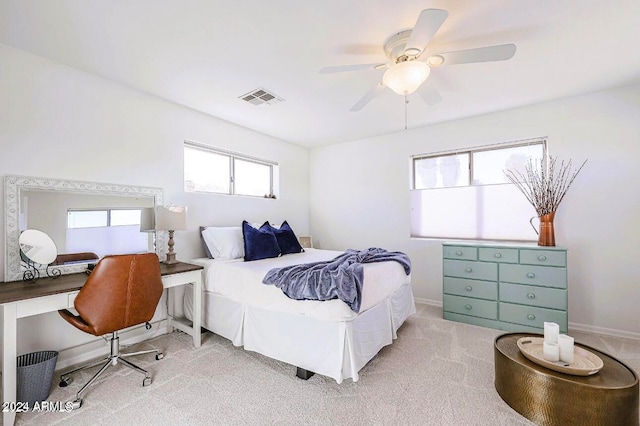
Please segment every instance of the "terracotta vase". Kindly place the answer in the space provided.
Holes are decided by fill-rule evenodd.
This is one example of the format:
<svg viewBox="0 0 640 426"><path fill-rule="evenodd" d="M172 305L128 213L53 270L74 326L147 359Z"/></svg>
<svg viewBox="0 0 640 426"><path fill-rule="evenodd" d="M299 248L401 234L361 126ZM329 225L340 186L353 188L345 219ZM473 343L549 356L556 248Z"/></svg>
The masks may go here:
<svg viewBox="0 0 640 426"><path fill-rule="evenodd" d="M539 231L534 227L532 222L535 217L530 220L531 225L539 236L538 241L538 246L555 246L554 224L553 222L555 214L555 211L548 214L540 216L539 219L540 220Z"/></svg>

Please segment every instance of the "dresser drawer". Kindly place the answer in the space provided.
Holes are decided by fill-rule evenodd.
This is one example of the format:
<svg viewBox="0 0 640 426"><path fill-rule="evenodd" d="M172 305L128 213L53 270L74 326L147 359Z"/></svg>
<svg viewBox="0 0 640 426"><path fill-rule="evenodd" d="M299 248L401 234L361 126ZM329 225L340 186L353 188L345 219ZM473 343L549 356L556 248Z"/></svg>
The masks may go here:
<svg viewBox="0 0 640 426"><path fill-rule="evenodd" d="M497 303L499 302L470 298L466 297L449 295L445 294L443 298L443 310L456 313L490 319L497 319Z"/></svg>
<svg viewBox="0 0 640 426"><path fill-rule="evenodd" d="M567 274L565 268L528 265L499 264L500 278L500 282L507 282L550 287L563 288L567 288Z"/></svg>
<svg viewBox="0 0 640 426"><path fill-rule="evenodd" d="M448 294L493 300L497 300L497 283L493 282L449 277L444 277L443 282L443 293Z"/></svg>
<svg viewBox="0 0 640 426"><path fill-rule="evenodd" d="M443 245L443 257L450 259L473 260L477 260L477 253L478 249L476 247L458 246L453 246Z"/></svg>
<svg viewBox="0 0 640 426"><path fill-rule="evenodd" d="M484 248L479 248L479 260L484 261L504 263L518 263L519 259L518 249L504 248L486 248L482 247Z"/></svg>
<svg viewBox="0 0 640 426"><path fill-rule="evenodd" d="M567 310L567 290L554 288L530 286L517 284L500 283L500 301L518 304L535 306L563 310Z"/></svg>
<svg viewBox="0 0 640 426"><path fill-rule="evenodd" d="M540 265L564 267L567 265L566 256L566 251L548 250L528 250L524 249L520 251L520 264Z"/></svg>
<svg viewBox="0 0 640 426"><path fill-rule="evenodd" d="M500 302L499 307L500 312L499 317L501 321L520 324L543 329L543 322L554 322L560 325L561 331L567 333L567 312L563 311L527 306L513 304Z"/></svg>
<svg viewBox="0 0 640 426"><path fill-rule="evenodd" d="M497 280L498 265L495 263L491 263L472 261L462 261L445 259L443 262L443 270L445 276L483 280L493 281Z"/></svg>

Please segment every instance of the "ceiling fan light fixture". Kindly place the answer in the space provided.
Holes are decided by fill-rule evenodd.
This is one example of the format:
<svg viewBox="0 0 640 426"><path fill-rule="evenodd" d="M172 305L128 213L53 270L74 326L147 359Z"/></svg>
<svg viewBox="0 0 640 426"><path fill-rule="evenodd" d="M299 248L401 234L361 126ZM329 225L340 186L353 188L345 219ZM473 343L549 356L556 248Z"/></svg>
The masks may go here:
<svg viewBox="0 0 640 426"><path fill-rule="evenodd" d="M383 78L384 85L388 87L396 93L402 95L407 95L415 92L428 77L430 73L430 69L426 63L417 60L401 62L395 64L385 71Z"/></svg>

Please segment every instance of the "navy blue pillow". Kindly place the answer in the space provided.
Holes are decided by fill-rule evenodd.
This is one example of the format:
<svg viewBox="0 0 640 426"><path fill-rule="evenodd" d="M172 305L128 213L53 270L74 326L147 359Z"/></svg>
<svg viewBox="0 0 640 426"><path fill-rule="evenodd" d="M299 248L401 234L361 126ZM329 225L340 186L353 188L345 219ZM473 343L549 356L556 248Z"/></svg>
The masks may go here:
<svg viewBox="0 0 640 426"><path fill-rule="evenodd" d="M253 228L247 221L243 221L242 226L245 253L244 258L245 261L250 261L278 257L281 253L276 237L271 230L271 226L266 222L258 229Z"/></svg>
<svg viewBox="0 0 640 426"><path fill-rule="evenodd" d="M270 226L271 230L275 236L282 255L304 252L303 248L300 244L294 232L286 220L282 224L279 229Z"/></svg>

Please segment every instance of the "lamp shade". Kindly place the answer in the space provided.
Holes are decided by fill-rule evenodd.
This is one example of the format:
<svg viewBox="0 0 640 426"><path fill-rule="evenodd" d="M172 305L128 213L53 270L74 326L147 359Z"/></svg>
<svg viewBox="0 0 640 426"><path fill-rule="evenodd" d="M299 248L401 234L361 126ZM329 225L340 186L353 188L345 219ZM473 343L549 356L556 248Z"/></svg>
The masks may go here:
<svg viewBox="0 0 640 426"><path fill-rule="evenodd" d="M416 60L396 63L384 72L383 81L384 85L388 87L396 93L402 95L407 95L415 92L428 77L430 73L430 69L426 63Z"/></svg>
<svg viewBox="0 0 640 426"><path fill-rule="evenodd" d="M141 208L140 228L140 232L151 232L155 231L155 208Z"/></svg>
<svg viewBox="0 0 640 426"><path fill-rule="evenodd" d="M156 209L156 215L155 220L156 222L155 229L160 230L169 230L173 231L178 230L187 230L187 207L171 205L169 206L158 206Z"/></svg>

